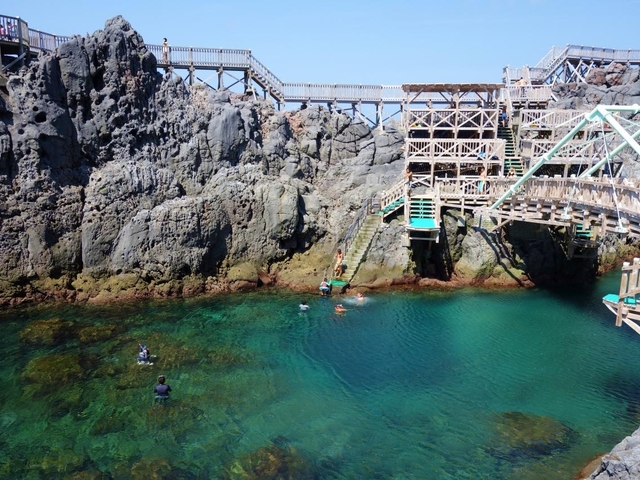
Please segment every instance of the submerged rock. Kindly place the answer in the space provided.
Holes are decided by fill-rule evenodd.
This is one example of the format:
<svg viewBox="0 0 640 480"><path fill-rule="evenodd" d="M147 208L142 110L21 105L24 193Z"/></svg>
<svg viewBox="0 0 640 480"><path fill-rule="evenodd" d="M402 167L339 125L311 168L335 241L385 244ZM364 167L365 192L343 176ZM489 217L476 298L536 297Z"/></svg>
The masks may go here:
<svg viewBox="0 0 640 480"><path fill-rule="evenodd" d="M28 381L44 387L55 388L61 387L66 383L78 380L85 374L85 369L82 364L80 355L72 354L53 354L37 357L28 362L22 375L23 378Z"/></svg>
<svg viewBox="0 0 640 480"><path fill-rule="evenodd" d="M228 480L253 480L316 479L318 476L311 464L294 448L288 445L282 446L271 444L241 457L229 465L226 470Z"/></svg>
<svg viewBox="0 0 640 480"><path fill-rule="evenodd" d="M495 457L514 462L524 462L537 459L567 449L575 439L577 432L563 424L549 417L527 414L520 412L505 412L497 416L490 454Z"/></svg>
<svg viewBox="0 0 640 480"><path fill-rule="evenodd" d="M63 320L58 318L41 320L30 322L20 333L20 338L23 343L33 344L52 345L68 341L74 334L74 326L73 322Z"/></svg>

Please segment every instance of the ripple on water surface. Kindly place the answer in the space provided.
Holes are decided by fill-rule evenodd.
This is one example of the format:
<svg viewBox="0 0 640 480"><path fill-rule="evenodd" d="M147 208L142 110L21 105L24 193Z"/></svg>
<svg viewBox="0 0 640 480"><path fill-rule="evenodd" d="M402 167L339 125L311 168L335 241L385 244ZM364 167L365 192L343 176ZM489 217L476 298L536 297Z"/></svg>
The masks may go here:
<svg viewBox="0 0 640 480"><path fill-rule="evenodd" d="M19 309L3 313L0 325L0 373L4 381L2 390L0 478L68 478L82 471L88 478L102 474L117 478L263 478L278 472L298 478L474 478L537 479L571 478L594 455L607 450L635 429L640 420L638 338L628 329L616 329L600 298L617 287L616 274L585 290L494 292L463 290L451 293L389 292L369 295L363 302L354 297L308 298L309 312L298 311L299 295L270 292L223 296L209 299L150 302L97 307L84 306ZM152 391L158 374L165 374L174 391L167 407L154 406ZM135 362L138 340L150 346L155 364L143 367ZM336 315L333 307L340 301L348 311Z"/></svg>

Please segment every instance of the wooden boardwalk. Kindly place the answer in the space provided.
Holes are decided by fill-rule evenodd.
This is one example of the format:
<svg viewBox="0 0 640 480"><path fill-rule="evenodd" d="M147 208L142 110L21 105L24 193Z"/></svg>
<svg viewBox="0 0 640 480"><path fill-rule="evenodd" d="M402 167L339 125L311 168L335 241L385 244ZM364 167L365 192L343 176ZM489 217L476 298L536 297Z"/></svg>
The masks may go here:
<svg viewBox="0 0 640 480"><path fill-rule="evenodd" d="M404 105L408 99L402 85L359 85L337 84L299 83L283 82L253 55L250 50L171 46L163 50L163 45L147 44L147 49L156 55L159 68L187 70L190 82L200 80L197 71L218 71L218 88L223 87L223 73L228 72L242 72L242 82L247 86L254 83L263 89L264 96L273 98L279 106L288 103L317 103L357 105L370 104L377 106L377 123L382 122L382 106L386 104ZM614 61L636 65L640 65L640 50L618 50L570 45L562 49L553 48L535 67L515 70L505 66L503 100L519 104L543 104L554 98L550 84L562 81L582 81L590 68ZM0 49L0 60L23 60L36 56L42 51L51 51L73 37L56 35L30 28L25 20L0 14ZM436 101L440 98L436 93L423 92L410 100L423 102ZM525 78L528 84L521 86L513 85L518 78ZM0 64L0 70L6 70L8 63ZM563 70L571 71L573 75L565 74Z"/></svg>

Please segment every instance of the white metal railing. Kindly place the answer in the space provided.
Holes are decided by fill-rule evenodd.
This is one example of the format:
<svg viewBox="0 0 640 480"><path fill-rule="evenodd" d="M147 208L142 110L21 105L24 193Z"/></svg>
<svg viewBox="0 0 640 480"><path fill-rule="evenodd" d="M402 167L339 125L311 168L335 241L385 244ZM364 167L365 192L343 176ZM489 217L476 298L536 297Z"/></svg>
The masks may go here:
<svg viewBox="0 0 640 480"><path fill-rule="evenodd" d="M567 48L567 57L574 58L585 58L603 61L630 63L636 63L640 62L640 49L634 49L624 50L596 47L589 47L573 45L569 45Z"/></svg>
<svg viewBox="0 0 640 480"><path fill-rule="evenodd" d="M505 148L505 141L501 139L410 139L406 139L407 160L415 160L420 158L431 159L445 159L448 161L456 161L462 159L469 160L486 159L483 161L489 161L504 158Z"/></svg>

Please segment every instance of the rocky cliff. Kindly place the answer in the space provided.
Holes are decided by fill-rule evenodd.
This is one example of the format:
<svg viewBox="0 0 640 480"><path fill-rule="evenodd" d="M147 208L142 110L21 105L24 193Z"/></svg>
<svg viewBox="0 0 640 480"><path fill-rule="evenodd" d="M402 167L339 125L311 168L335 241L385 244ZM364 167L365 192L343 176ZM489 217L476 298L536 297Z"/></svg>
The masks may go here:
<svg viewBox="0 0 640 480"><path fill-rule="evenodd" d="M276 111L270 102L201 85L188 86L180 77L158 71L155 57L146 49L142 38L119 16L90 36L75 38L10 76L6 90L0 89L0 304L47 298L110 300L130 296L181 295L275 283L296 288L314 288L331 262L331 256L362 202L401 179L403 135L393 123L372 131L363 121L319 107L283 112ZM444 215L445 230L438 245L402 245L402 226L395 220L383 227L353 283L372 287L419 280L423 285L467 283L505 286L591 278L599 267L596 259L568 260L560 242L544 227L519 224L495 234L489 221L451 210ZM581 86L563 86L566 108L595 96ZM635 72L618 76L632 86L616 94L615 101L628 102L640 86ZM604 243L612 262L626 253L624 243ZM614 85L586 87L611 91Z"/></svg>
<svg viewBox="0 0 640 480"><path fill-rule="evenodd" d="M52 294L84 297L126 289L167 294L214 289L222 276L238 284L268 282L278 273L277 265L305 253L316 272L314 283L361 202L398 178L402 167L402 135L391 126L383 132L371 131L365 124L346 115L315 107L295 112L276 112L270 103L224 91L216 92L202 85L187 87L180 77L159 74L154 56L146 50L143 40L123 18L108 20L105 29L87 37L77 37L11 77L0 99L0 287L3 301Z"/></svg>

